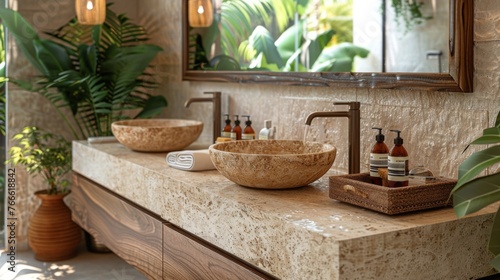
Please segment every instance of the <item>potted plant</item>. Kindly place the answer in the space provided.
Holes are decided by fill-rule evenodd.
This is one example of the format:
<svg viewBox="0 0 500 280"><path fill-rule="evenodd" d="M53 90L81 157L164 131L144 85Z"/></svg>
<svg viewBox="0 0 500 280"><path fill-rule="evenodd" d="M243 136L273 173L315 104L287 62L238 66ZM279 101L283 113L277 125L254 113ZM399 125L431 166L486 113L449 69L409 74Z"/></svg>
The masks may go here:
<svg viewBox="0 0 500 280"><path fill-rule="evenodd" d="M499 112L494 126L484 130L482 135L470 144L477 145L489 145L488 147L472 154L459 166L457 183L451 193L453 196L453 206L457 217L462 217L478 211L491 204L500 201L500 169L497 164L500 162L500 112ZM491 263L496 270L500 272L500 207L496 212L495 216L489 242L489 249L495 256ZM484 170L491 169L488 175L484 175ZM493 171L496 165L498 169Z"/></svg>
<svg viewBox="0 0 500 280"><path fill-rule="evenodd" d="M149 39L144 28L131 22L124 14L116 14L110 8L111 4L107 4L106 19L103 24L94 26L80 25L75 17L53 32L46 32L50 39L41 38L35 29L16 11L0 7L0 18L13 36L21 51L40 74L39 79L33 82L9 77L9 81L27 90L37 92L46 97L54 106L76 139L84 139L97 136L112 136L111 123L115 121L130 118L148 118L158 115L167 104L165 97L152 95L147 91L157 86L150 64L161 48L157 46L144 43ZM99 246L96 242L92 241L93 237L86 233L88 250L95 252L110 252L103 246Z"/></svg>
<svg viewBox="0 0 500 280"><path fill-rule="evenodd" d="M73 18L54 32L44 32L50 37L47 39L40 37L35 29L16 11L6 8L0 8L0 18L14 38L20 49L31 64L41 74L36 81L26 81L9 77L10 81L27 90L38 92L47 98L55 107L76 139L86 139L91 136L111 136L111 122L128 118L146 118L158 115L167 104L164 97L151 95L148 90L157 85L150 67L153 58L161 51L161 47L144 43L149 39L145 29L141 26L134 24L124 14L115 14L107 5L105 24L95 26L81 25ZM69 117L64 109L68 109L71 113Z"/></svg>
<svg viewBox="0 0 500 280"><path fill-rule="evenodd" d="M58 261L67 259L76 255L81 239L82 232L79 226L71 220L71 212L62 199L70 192L68 188L70 182L64 177L71 169L71 144L61 136L57 136L36 127L27 126L20 133L15 135L12 139L18 143L12 146L9 151L10 157L7 162L15 166L20 165L24 166L29 174L41 175L47 185L46 189L34 193L41 200L41 204L32 217L28 229L28 241L30 246L35 254L35 258L42 261Z"/></svg>

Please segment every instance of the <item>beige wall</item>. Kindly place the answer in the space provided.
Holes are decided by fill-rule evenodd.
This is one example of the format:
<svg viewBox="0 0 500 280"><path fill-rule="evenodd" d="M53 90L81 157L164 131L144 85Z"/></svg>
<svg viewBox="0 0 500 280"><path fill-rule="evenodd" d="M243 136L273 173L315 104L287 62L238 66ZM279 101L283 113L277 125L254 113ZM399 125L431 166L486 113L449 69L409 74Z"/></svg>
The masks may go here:
<svg viewBox="0 0 500 280"><path fill-rule="evenodd" d="M229 101L229 114L251 114L256 131L261 130L264 119L271 119L277 127L277 137L281 139L303 139L305 127L304 122L307 115L313 111L334 110L332 102L357 100L361 102L361 170L367 171L369 151L374 141L375 132L370 128L376 126L385 128L386 143L391 147L394 136L388 129L400 129L407 149L410 154L410 166L423 165L430 167L438 176L456 177L458 165L472 150L462 155L463 148L473 139L481 133L482 129L493 123L500 106L500 30L498 26L500 11L498 0L475 0L475 58L474 93L454 93L361 89L333 89L325 87L290 87L266 85L246 85L223 83L186 82L181 80L181 0L149 0L135 1L117 1L119 10L128 10L127 14L149 28L154 43L160 45L164 50L158 57L155 68L161 85L157 92L167 97L169 106L162 116L206 120L211 120L211 104L194 103L188 110L182 106L189 97L201 96L203 91L221 91ZM48 104L36 95L12 90L9 94L9 129L11 134L26 124L43 125L47 127L64 131L60 121ZM347 171L347 121L342 119L314 119L307 139L332 143L338 147L338 156L333 168ZM19 0L19 7L23 14L32 15L42 12L52 16L47 28L58 26L73 14L72 1L51 1ZM25 176L19 175L18 189L22 189L26 195L19 195L20 217L23 221L27 220L33 208L30 193L41 186L33 187ZM9 65L10 74L29 73L22 58L14 58ZM211 139L212 124L207 122L199 143L208 143ZM18 237L21 244L25 243L26 222L20 227ZM44 3L52 3L51 9L42 7ZM54 6L58 6L58 13L53 13Z"/></svg>

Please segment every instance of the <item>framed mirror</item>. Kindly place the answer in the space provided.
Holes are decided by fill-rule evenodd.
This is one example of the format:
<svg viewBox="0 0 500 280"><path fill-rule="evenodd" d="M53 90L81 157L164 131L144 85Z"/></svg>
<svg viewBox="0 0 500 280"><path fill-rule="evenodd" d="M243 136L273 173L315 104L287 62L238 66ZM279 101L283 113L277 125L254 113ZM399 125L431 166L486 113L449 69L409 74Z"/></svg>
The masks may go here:
<svg viewBox="0 0 500 280"><path fill-rule="evenodd" d="M365 88L465 92L473 92L473 0L285 0L277 2L286 3L277 11L288 11L278 15L269 4L278 1L262 0L263 6L254 10L240 4L253 1L235 0L183 0L183 25L182 74L183 80L246 83L274 84L295 86L328 86L334 88ZM193 19L203 2L209 2L210 18L203 18L196 23ZM351 9L346 12L343 6L329 7L328 3L349 4ZM332 19L333 23L325 24L321 16ZM251 18L251 12L260 13L260 17ZM409 7L398 6L394 3L413 5ZM331 10L336 10L336 17L329 14ZM248 23L240 21L241 17L246 18ZM312 28L306 25L313 21ZM366 3L371 3L369 10Z"/></svg>

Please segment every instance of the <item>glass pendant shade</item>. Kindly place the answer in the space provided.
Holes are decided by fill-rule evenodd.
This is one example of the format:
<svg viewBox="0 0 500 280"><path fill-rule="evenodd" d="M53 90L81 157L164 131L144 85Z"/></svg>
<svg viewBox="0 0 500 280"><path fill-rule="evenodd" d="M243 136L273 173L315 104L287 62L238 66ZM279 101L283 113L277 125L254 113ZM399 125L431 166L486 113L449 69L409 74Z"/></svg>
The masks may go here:
<svg viewBox="0 0 500 280"><path fill-rule="evenodd" d="M189 0L188 4L189 24L192 27L208 27L212 24L213 20L213 8L211 0Z"/></svg>
<svg viewBox="0 0 500 280"><path fill-rule="evenodd" d="M101 24L105 21L106 13L106 0L75 0L76 9L76 13L79 23L85 25L97 25Z"/></svg>

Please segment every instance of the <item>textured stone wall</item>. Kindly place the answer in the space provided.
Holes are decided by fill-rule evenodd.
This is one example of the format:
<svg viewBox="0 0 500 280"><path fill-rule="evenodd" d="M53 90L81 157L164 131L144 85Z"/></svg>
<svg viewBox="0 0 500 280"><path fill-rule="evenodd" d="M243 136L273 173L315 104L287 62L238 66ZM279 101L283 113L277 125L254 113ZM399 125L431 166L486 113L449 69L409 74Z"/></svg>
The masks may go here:
<svg viewBox="0 0 500 280"><path fill-rule="evenodd" d="M11 139L13 135L20 132L26 125L37 126L53 133L59 133L72 140L72 134L64 123L63 118L45 98L36 93L26 92L9 83L8 89L7 106L8 110L7 139ZM9 1L9 7L18 10L38 31L48 31L59 27L74 16L74 1L64 0L21 0L17 1ZM18 220L17 235L17 250L23 250L28 248L27 239L27 231L28 221L38 206L39 202L33 194L37 190L45 189L46 187L41 177L32 177L26 174L22 167L16 167L16 216ZM15 44L13 38L9 37L8 56L8 76L18 79L33 80L37 72L30 65ZM137 10L136 1L127 1L128 3L121 2L115 4L117 12L126 12L132 18L137 17Z"/></svg>
<svg viewBox="0 0 500 280"><path fill-rule="evenodd" d="M386 134L387 144L391 147L394 136L388 129L400 129L407 149L410 154L410 166L426 165L439 176L456 177L458 164L464 160L475 148L461 154L467 144L481 133L482 129L492 124L500 107L500 27L500 7L497 0L475 0L475 58L474 93L455 93L362 89L333 89L325 87L288 87L268 85L245 85L225 83L189 82L181 80L181 0L148 0L136 1L117 1L117 6L149 29L154 43L160 45L164 50L157 58L155 68L161 85L156 92L167 97L169 105L162 117L197 119L205 121L205 127L198 143L209 143L212 137L211 104L196 103L189 108L184 108L183 104L189 97L202 96L203 91L221 91L231 114L248 114L252 116L255 131L261 130L264 119L271 119L276 126L278 139L303 139L305 132L305 119L308 114L315 111L344 109L333 107L333 101L361 101L361 170L367 171L369 152L374 142L375 133L370 127L384 127ZM66 133L59 117L45 101L37 95L11 89L9 93L9 136L26 124L40 125ZM333 168L347 172L347 119L314 119L306 139L331 143L338 147L338 156ZM73 14L73 1L51 1L19 0L14 3L32 21L38 20L45 24L39 28L52 28L58 26ZM41 189L40 185L31 186L33 180L18 174L18 188L24 191L19 196L19 215L23 222L18 235L20 243L25 242L27 220L34 208L31 193L36 189ZM10 50L12 57L8 68L11 74L28 75L32 72L22 57L18 56L15 48ZM51 12L57 7L57 13ZM51 18L44 22L46 16Z"/></svg>
<svg viewBox="0 0 500 280"><path fill-rule="evenodd" d="M141 12L155 10L165 12L161 17L164 23L155 37L155 43L160 44L165 50L159 57L159 68L163 85L158 91L166 96L170 104L164 116L189 118L203 120L211 120L211 105L198 103L186 109L182 104L190 97L201 96L204 91L221 91L228 100L230 114L249 114L253 118L255 131L261 130L264 119L271 119L277 127L277 137L281 139L303 139L305 131L304 121L308 114L315 111L344 109L334 107L332 102L357 100L361 102L361 169L367 170L370 149L374 142L375 131L371 131L371 127L384 127L387 145L392 146L394 135L388 129L401 129L404 144L410 155L410 166L426 165L439 176L456 177L457 167L474 149L462 154L467 144L481 133L482 129L492 124L500 107L500 77L498 49L500 45L500 30L497 23L500 16L500 7L496 0L475 0L475 69L473 93L457 93L371 89L334 89L326 87L290 87L266 85L244 85L227 83L197 82L181 81L181 1L144 1ZM308 135L308 140L324 141L336 145L338 149L338 156L333 168L347 170L347 119L314 119ZM212 124L205 122L206 126L200 141L211 141Z"/></svg>

